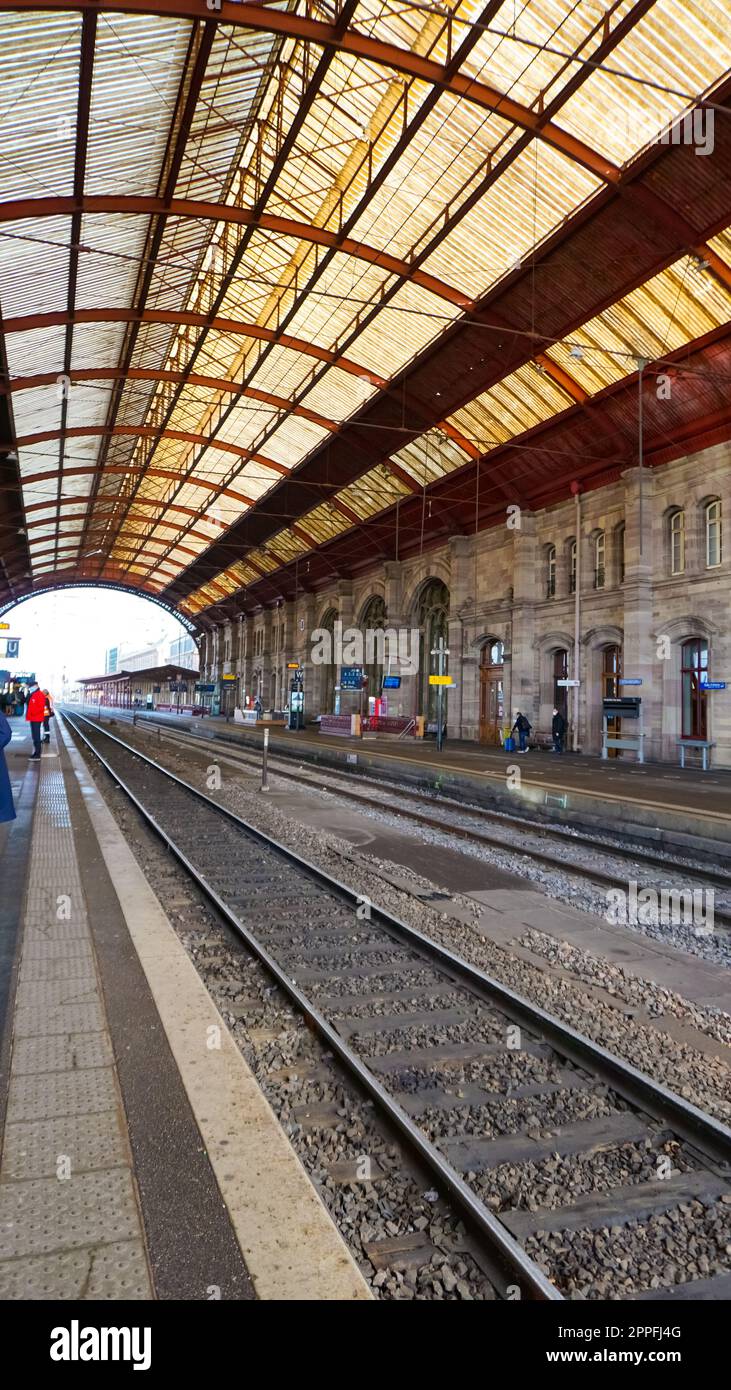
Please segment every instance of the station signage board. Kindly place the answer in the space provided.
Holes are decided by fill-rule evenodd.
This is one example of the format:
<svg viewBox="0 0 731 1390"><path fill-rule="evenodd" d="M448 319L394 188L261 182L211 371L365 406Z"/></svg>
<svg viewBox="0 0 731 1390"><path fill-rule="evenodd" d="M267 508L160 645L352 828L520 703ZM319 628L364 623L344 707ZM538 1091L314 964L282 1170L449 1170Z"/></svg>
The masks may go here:
<svg viewBox="0 0 731 1390"><path fill-rule="evenodd" d="M345 666L341 667L340 684L341 690L361 690L363 686L363 679L364 675L363 668L359 666Z"/></svg>
<svg viewBox="0 0 731 1390"><path fill-rule="evenodd" d="M725 690L727 687L727 683L718 681L701 681L700 688L703 691Z"/></svg>
<svg viewBox="0 0 731 1390"><path fill-rule="evenodd" d="M0 622L0 631L8 631L10 628L10 624L6 622Z"/></svg>
<svg viewBox="0 0 731 1390"><path fill-rule="evenodd" d="M605 697L602 702L604 715L617 718L640 718L641 701L639 697L626 696L624 697Z"/></svg>
<svg viewBox="0 0 731 1390"><path fill-rule="evenodd" d="M580 687L580 680L565 678L557 680L557 686L567 688Z"/></svg>
<svg viewBox="0 0 731 1390"><path fill-rule="evenodd" d="M237 678L235 674L222 674L221 680L227 682L235 681Z"/></svg>
<svg viewBox="0 0 731 1390"><path fill-rule="evenodd" d="M619 686L641 686L644 681L640 678L619 678L618 682Z"/></svg>
<svg viewBox="0 0 731 1390"><path fill-rule="evenodd" d="M301 669L300 667L300 663L296 661L287 662L286 670L297 670Z"/></svg>
<svg viewBox="0 0 731 1390"><path fill-rule="evenodd" d="M401 686L401 676L385 676L382 683L382 687L384 690L393 689L399 689Z"/></svg>
<svg viewBox="0 0 731 1390"><path fill-rule="evenodd" d="M196 683L194 688L197 693L215 693L215 683Z"/></svg>
<svg viewBox="0 0 731 1390"><path fill-rule="evenodd" d="M438 686L450 688L453 688L453 684L451 677L447 675L429 675L429 684L433 686Z"/></svg>

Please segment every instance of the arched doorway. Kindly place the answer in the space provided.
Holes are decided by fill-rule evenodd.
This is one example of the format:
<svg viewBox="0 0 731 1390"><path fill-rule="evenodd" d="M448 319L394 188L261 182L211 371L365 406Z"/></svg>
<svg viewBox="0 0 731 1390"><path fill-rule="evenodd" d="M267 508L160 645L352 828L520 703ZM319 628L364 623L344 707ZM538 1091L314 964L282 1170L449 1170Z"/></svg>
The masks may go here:
<svg viewBox="0 0 731 1390"><path fill-rule="evenodd" d="M709 660L708 644L702 639L691 639L683 644L681 654L681 738L686 739L708 739L707 694L701 687L708 680Z"/></svg>
<svg viewBox="0 0 731 1390"><path fill-rule="evenodd" d="M568 651L564 648L558 648L553 653L553 671L552 675L553 695L553 704L568 722L568 689L566 685L559 683L568 679Z"/></svg>
<svg viewBox="0 0 731 1390"><path fill-rule="evenodd" d="M336 608L331 608L324 615L319 626L330 635L329 649L330 661L320 665L318 701L319 705L319 713L326 714L333 713L335 706L335 689L337 672L334 660L334 627L337 616ZM287 689L286 700L289 700L289 693Z"/></svg>
<svg viewBox="0 0 731 1390"><path fill-rule="evenodd" d="M611 645L604 648L602 652L602 674L601 683L602 699L619 697L621 693L621 688L619 683L622 672L622 651L620 645ZM613 738L621 738L621 718L612 718L607 720L607 731L609 736ZM621 756L621 749L609 748L608 757L616 757Z"/></svg>
<svg viewBox="0 0 731 1390"><path fill-rule="evenodd" d="M449 591L444 583L437 579L432 579L423 587L417 606L416 620L420 630L420 653L417 713L424 715L428 724L435 724L437 717L437 687L429 685L429 675L438 673L438 657L431 654L439 645L441 638L447 646L448 629ZM443 673L448 674L449 661L447 656Z"/></svg>
<svg viewBox="0 0 731 1390"><path fill-rule="evenodd" d="M495 746L502 743L502 729L505 717L503 643L499 641L489 641L482 647L480 655L480 728L479 733L480 743Z"/></svg>
<svg viewBox="0 0 731 1390"><path fill-rule="evenodd" d="M385 602L382 596L376 594L368 600L363 612L360 626L366 638L366 659L363 672L368 677L367 700L381 698L384 672L383 663L383 646L374 641L372 651L366 634L383 631L386 625L386 613ZM373 659L369 661L367 656L372 655Z"/></svg>

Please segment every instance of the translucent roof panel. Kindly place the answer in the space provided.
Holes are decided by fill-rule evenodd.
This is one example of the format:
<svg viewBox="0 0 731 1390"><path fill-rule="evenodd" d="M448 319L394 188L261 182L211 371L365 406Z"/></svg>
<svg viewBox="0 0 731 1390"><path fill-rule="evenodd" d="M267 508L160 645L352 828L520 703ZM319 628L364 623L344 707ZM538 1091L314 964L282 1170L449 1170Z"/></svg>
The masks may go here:
<svg viewBox="0 0 731 1390"><path fill-rule="evenodd" d="M82 21L79 13L34 12L0 14L0 49L3 55L3 74L0 115L3 133L3 146L0 164L0 199L71 195L73 188L81 31Z"/></svg>
<svg viewBox="0 0 731 1390"><path fill-rule="evenodd" d="M86 545L101 551L97 571L161 589L179 576L204 607L368 521L412 491L432 486L483 453L552 420L633 373L638 355L654 361L715 334L730 320L731 240L724 231L723 170L687 155L685 189L668 174L674 152L638 163L631 175L667 207L654 261L644 260L644 283L614 303L588 284L581 325L571 332L572 237L616 217L645 218L640 199L602 199L626 165L698 99L719 89L731 65L731 0L581 0L507 0L485 9L484 0L449 0L449 6L358 0L347 28L324 47L302 40L299 20L337 24L336 6L278 2L235 23L138 12L15 11L0 18L3 65L0 201L13 204L0 219L0 300L14 419L25 506L42 507L31 548L39 563L83 564ZM489 388L458 409L483 351L470 319L501 299L504 288L521 323L552 334L493 367ZM211 581L196 559L255 508L270 539ZM267 498L289 472L318 483L318 490L285 487L296 501L279 531L267 519ZM554 281L519 274L549 238L561 244ZM708 250L690 234L672 243L675 200L681 217L700 225L705 207L714 236ZM407 400L411 381L421 436L393 434L396 401ZM644 221L622 247L648 250ZM330 448L338 487L322 499ZM160 217L165 195L181 201Z"/></svg>
<svg viewBox="0 0 731 1390"><path fill-rule="evenodd" d="M622 379L636 369L638 356L653 361L731 320L731 291L699 264L696 257L685 257L572 334L570 344L560 344L549 349L547 355L568 371L588 392L593 392Z"/></svg>
<svg viewBox="0 0 731 1390"><path fill-rule="evenodd" d="M117 194L155 194L169 127L190 35L190 26L183 20L115 13L113 17L99 15L92 80L86 179L88 194L103 194L113 188Z"/></svg>
<svg viewBox="0 0 731 1390"><path fill-rule="evenodd" d="M727 0L657 0L614 51L607 69L593 73L562 109L557 123L589 143L599 145L617 163L623 163L659 136L689 105L688 97L711 90L731 65L731 32Z"/></svg>

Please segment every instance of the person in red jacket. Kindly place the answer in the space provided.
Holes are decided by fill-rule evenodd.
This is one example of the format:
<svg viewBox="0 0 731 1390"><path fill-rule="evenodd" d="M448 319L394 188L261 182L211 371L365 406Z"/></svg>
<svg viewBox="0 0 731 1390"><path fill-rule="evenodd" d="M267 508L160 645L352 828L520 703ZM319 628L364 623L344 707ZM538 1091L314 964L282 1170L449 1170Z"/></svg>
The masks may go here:
<svg viewBox="0 0 731 1390"><path fill-rule="evenodd" d="M30 760L41 760L41 730L44 718L46 698L43 692L39 689L38 684L30 685L26 713L26 721L30 723L31 732L33 743L33 752Z"/></svg>

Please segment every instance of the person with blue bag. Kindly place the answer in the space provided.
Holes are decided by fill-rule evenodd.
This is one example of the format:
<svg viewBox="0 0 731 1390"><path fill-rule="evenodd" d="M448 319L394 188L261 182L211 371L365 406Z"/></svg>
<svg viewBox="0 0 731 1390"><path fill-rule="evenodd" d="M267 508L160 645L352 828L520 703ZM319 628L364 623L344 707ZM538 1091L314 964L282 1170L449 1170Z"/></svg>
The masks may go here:
<svg viewBox="0 0 731 1390"><path fill-rule="evenodd" d="M517 732L519 741L519 747L518 752L523 753L529 751L527 744L528 737L532 729L532 727L526 716L517 710L515 721L511 733Z"/></svg>

